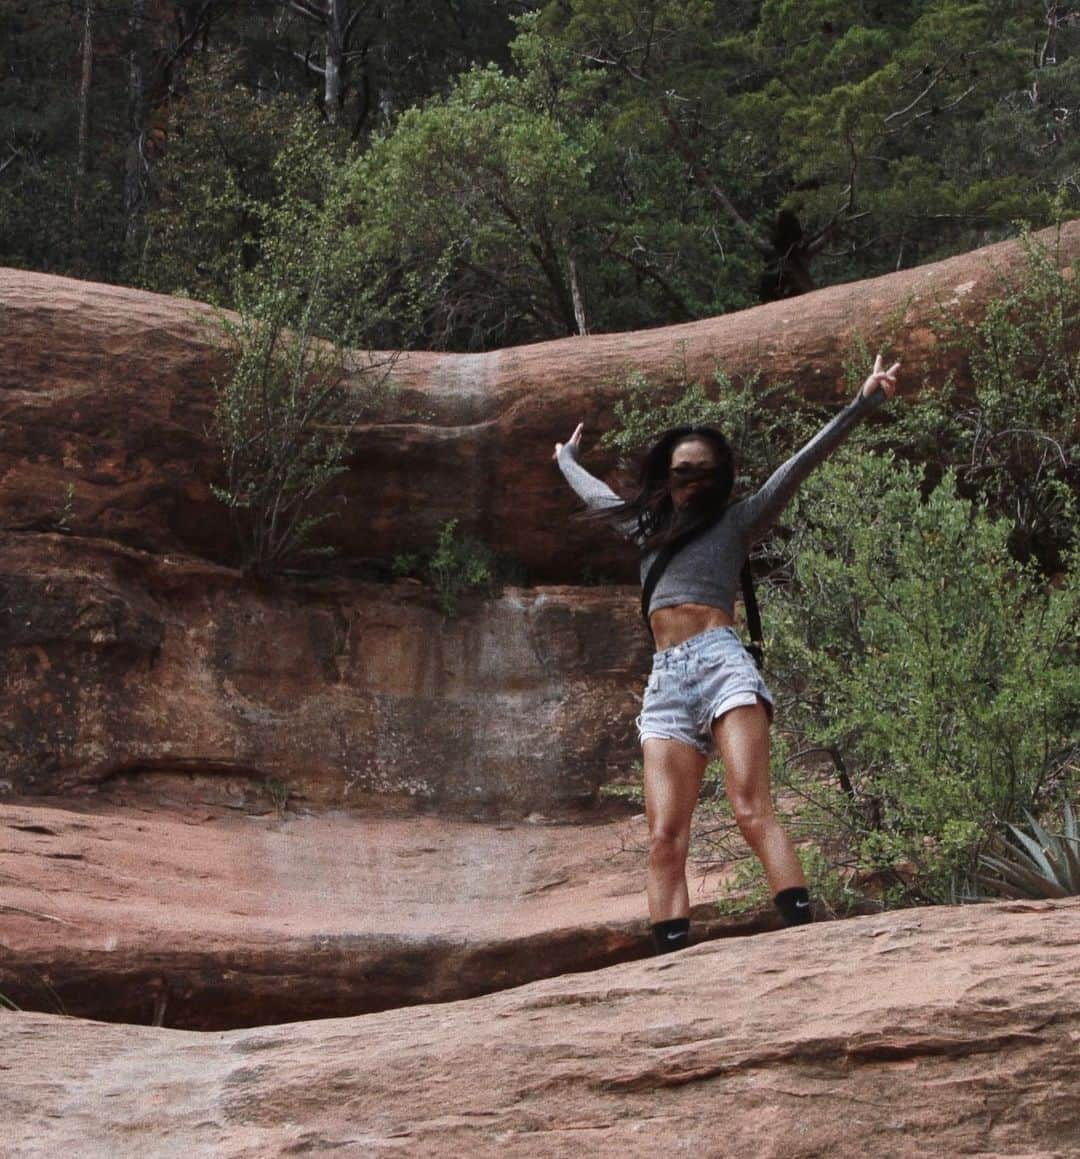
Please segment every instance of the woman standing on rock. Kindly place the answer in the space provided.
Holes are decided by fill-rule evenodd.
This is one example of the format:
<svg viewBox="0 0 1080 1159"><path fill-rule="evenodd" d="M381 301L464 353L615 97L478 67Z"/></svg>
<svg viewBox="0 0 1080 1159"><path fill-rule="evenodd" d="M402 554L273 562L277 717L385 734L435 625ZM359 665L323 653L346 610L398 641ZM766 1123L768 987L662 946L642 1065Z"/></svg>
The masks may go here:
<svg viewBox="0 0 1080 1159"><path fill-rule="evenodd" d="M856 398L746 500L729 502L735 474L732 451L721 432L709 427L681 427L664 433L642 458L634 492L625 500L578 465L582 424L565 444L556 444L554 457L569 484L592 511L600 512L641 549L641 577L648 599L642 603L657 648L638 723L643 752L645 804L650 840L646 886L654 944L658 954L686 946L689 932L689 898L685 872L691 821L709 755L718 750L725 768L725 788L741 833L762 863L781 918L788 926L810 922L810 903L804 875L793 845L774 814L769 777L769 733L773 698L733 628L735 593L751 545L767 531L811 470L840 444L854 425L894 392L899 362L884 370L880 354Z"/></svg>

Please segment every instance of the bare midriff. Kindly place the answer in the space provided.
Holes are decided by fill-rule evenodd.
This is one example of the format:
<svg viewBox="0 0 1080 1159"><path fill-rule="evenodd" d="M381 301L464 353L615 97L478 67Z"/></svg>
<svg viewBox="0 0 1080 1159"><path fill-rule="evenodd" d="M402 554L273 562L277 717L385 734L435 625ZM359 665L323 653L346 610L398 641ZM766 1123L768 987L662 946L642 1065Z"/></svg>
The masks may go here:
<svg viewBox="0 0 1080 1159"><path fill-rule="evenodd" d="M718 627L729 627L733 625L733 618L724 609L702 604L686 603L655 610L650 617L650 625L658 651L672 647L710 629Z"/></svg>

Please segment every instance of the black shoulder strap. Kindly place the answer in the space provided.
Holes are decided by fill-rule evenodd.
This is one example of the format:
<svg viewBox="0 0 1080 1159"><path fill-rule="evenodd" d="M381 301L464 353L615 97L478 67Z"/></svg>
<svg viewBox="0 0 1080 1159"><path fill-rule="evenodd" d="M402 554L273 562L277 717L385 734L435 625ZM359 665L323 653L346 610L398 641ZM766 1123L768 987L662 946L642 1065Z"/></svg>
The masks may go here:
<svg viewBox="0 0 1080 1159"><path fill-rule="evenodd" d="M740 579L748 632L751 641L746 649L759 667L763 664L764 651L763 633L750 562L747 557L740 575ZM653 593L661 577L675 554L712 524L706 524L688 535L664 545L659 551L650 568L643 583L641 597L641 611L643 620L651 639L652 632L649 620L649 610Z"/></svg>
<svg viewBox="0 0 1080 1159"><path fill-rule="evenodd" d="M760 669L764 658L764 645L761 619L754 586L751 564L748 557L741 570L740 579L747 627L751 642L746 648L756 664Z"/></svg>
<svg viewBox="0 0 1080 1159"><path fill-rule="evenodd" d="M652 632L649 620L649 609L653 593L663 573L674 556L688 540L670 542L660 549L649 570L643 583L641 595L641 607L642 617L651 638Z"/></svg>

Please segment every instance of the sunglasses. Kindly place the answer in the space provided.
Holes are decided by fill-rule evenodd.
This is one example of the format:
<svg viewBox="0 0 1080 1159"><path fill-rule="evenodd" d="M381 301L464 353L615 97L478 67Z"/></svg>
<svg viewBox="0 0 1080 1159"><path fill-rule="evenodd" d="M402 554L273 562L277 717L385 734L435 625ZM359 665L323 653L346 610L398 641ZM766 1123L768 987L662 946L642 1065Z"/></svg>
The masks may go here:
<svg viewBox="0 0 1080 1159"><path fill-rule="evenodd" d="M669 469L668 478L671 483L680 485L700 481L711 481L715 479L718 473L717 468L688 465L681 465Z"/></svg>

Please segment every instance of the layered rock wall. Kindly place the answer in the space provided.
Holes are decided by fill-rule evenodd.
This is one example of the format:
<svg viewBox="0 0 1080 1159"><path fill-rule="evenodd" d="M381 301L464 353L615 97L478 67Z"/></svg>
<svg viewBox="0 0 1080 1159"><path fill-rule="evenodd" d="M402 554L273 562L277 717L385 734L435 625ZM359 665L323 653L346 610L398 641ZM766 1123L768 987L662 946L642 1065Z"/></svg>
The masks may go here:
<svg viewBox="0 0 1080 1159"><path fill-rule="evenodd" d="M551 447L583 420L591 438L608 428L625 373L638 369L660 384L711 376L717 364L733 376L763 372L762 386L785 379L809 398L833 403L842 399L841 366L858 338L872 349L886 343L904 356L904 392L966 372L957 352L942 348L933 328L945 315L977 317L1027 261L1018 242L1006 242L949 260L689 324L631 333L574 338L475 355L408 353L392 369L393 392L374 421L357 431L354 455L331 500L336 517L325 526L327 540L345 557L390 562L399 552L431 549L440 527L450 518L523 566L531 582L580 584L585 561L593 573L632 583L634 565L621 546L568 519L576 504L550 461ZM227 564L234 556L226 515L209 491L220 469L208 436L215 380L225 372L220 326L209 308L185 300L20 271L0 269L0 519L6 528L50 530L62 523L81 536L110 539L151 551L188 553ZM1071 222L1060 235L1062 261L1080 254L1080 222ZM589 466L602 473L612 465L610 458L589 454Z"/></svg>
<svg viewBox="0 0 1080 1159"><path fill-rule="evenodd" d="M288 581L257 583L229 569L56 535L8 535L0 537L1 640L8 658L0 682L5 714L0 733L6 789L21 794L62 794L141 776L217 776L258 789L269 781L298 803L341 806L422 806L465 815L522 814L592 805L601 782L628 770L635 756L634 701L646 653L632 594L624 589L508 589L495 598L464 600L460 616L447 620L422 585Z"/></svg>
<svg viewBox="0 0 1080 1159"><path fill-rule="evenodd" d="M224 776L283 783L293 794L319 803L415 803L466 814L556 810L592 802L599 783L634 760L632 717L647 656L631 590L616 586L509 589L447 621L417 584L362 583L348 576L388 577L397 554L429 550L449 518L517 563L528 582L580 585L586 574L615 585L635 580L633 551L601 528L573 519L577 503L550 460L552 445L583 419L592 436L608 426L621 375L636 368L661 383L710 376L716 364L735 375L763 370L823 402L838 400L841 363L856 337L902 351L907 391L965 369L933 333L943 313L975 318L1026 261L1021 245L1012 241L944 262L696 323L658 330L566 340L478 355L407 353L393 366L394 389L373 422L357 431L348 470L328 498L336 517L324 525L338 575L258 584L231 568L237 556L226 512L210 492L220 468L210 435L214 383L226 370L219 322L209 308L188 301L20 271L0 270L0 634L0 789L46 795L149 773ZM1062 261L1080 253L1080 221L1061 235ZM585 462L600 475L612 464L588 449Z"/></svg>

